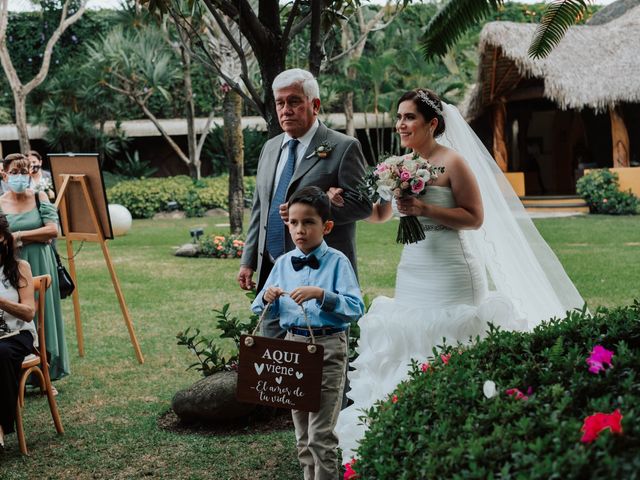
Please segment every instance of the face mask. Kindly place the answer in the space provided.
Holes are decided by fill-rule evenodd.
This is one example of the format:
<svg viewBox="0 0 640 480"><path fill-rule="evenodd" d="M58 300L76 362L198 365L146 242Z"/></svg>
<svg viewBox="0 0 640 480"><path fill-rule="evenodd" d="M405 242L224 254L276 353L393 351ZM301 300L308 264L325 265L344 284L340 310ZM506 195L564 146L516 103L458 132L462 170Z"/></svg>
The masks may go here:
<svg viewBox="0 0 640 480"><path fill-rule="evenodd" d="M29 184L29 175L9 175L7 183L10 189L16 193L23 193L27 188Z"/></svg>

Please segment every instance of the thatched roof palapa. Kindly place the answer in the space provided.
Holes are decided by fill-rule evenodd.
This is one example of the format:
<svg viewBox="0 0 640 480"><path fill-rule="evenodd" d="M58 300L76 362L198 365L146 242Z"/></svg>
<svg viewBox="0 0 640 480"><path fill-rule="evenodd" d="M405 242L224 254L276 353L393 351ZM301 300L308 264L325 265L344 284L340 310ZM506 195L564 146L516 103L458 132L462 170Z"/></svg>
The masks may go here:
<svg viewBox="0 0 640 480"><path fill-rule="evenodd" d="M571 27L556 48L545 59L532 59L527 52L537 25L500 21L487 23L481 33L479 47L481 51L478 83L470 91L460 109L468 120L478 116L486 106L493 104L500 97L508 98L522 78L538 78L543 80L544 86L542 96L556 102L561 109L581 109L589 106L600 113L621 102L640 102L640 5L609 22L601 25L585 25Z"/></svg>

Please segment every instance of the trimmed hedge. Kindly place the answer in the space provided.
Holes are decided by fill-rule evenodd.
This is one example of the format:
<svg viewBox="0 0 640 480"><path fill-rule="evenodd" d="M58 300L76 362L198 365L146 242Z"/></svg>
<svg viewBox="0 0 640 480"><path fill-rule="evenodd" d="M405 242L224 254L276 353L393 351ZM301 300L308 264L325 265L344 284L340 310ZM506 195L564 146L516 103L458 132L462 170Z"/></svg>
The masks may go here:
<svg viewBox="0 0 640 480"><path fill-rule="evenodd" d="M640 374L640 303L636 300L632 306L608 310L602 308L592 315L575 310L562 320L555 319L529 333L492 331L487 338L466 349L444 345L444 352L452 353L447 365L440 357L427 369L414 365L410 381L402 382L392 396L369 411L371 426L359 449L355 469L361 479L466 479L515 478L538 479L561 478L638 478L640 470ZM581 443L581 428L585 418L598 412L610 413L618 408L622 415L622 434L616 435L607 429L592 443ZM597 374L590 373L586 360L595 344L614 351L611 368ZM490 379L497 385L497 395L488 399L483 393L483 384ZM505 392L518 387L528 398L523 399Z"/></svg>
<svg viewBox="0 0 640 480"><path fill-rule="evenodd" d="M157 213L167 210L167 202L176 201L180 210L184 210L188 216L202 216L207 209L218 208L228 209L228 175L223 175L216 177L209 177L195 182L189 176L180 176L161 178L147 178L122 181L107 190L109 202L123 205L130 211L133 218L150 218ZM255 177L245 177L245 198L252 198L255 182Z"/></svg>

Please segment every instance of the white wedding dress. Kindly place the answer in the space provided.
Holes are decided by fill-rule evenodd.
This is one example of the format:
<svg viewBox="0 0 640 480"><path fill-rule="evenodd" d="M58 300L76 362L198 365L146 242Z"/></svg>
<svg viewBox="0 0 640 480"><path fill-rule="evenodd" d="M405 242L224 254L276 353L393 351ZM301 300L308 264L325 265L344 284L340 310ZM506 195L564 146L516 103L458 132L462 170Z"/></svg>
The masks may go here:
<svg viewBox="0 0 640 480"><path fill-rule="evenodd" d="M376 401L385 399L408 375L411 359L422 362L433 355L433 347L442 344L444 336L448 345L468 342L471 337L485 336L489 322L506 330L530 330L552 317L563 318L568 310L584 307L584 301L549 246L540 235L508 181L484 146L454 106L443 103L443 116L446 127L445 133L436 141L454 150L464 159L478 182L484 209L484 223L478 231L447 229L425 217L419 217L425 228L426 240L405 246L397 272L395 298L379 297L374 300L368 312L359 321L361 332L358 348L359 357L351 364L354 370L349 372L350 390L346 395L355 402L340 413L336 429L345 464L351 459L366 429L359 419ZM429 186L422 201L444 207L456 207L452 191L448 187Z"/></svg>
<svg viewBox="0 0 640 480"><path fill-rule="evenodd" d="M502 295L488 290L487 274L483 263L472 250L470 232L454 230L442 226L425 217L419 217L427 235L425 240L405 246L397 270L395 298L377 297L366 314L359 320L360 332L357 359L351 363L353 370L349 372L350 391L346 394L354 403L340 413L336 429L345 464L353 457L358 442L364 435L365 427L359 419L375 402L386 398L400 382L407 378L412 359L422 362L433 356L432 349L437 345L442 345L444 336L448 345L454 345L459 341L467 344L471 338L485 335L489 322L508 330L527 330L527 322L516 311L511 301ZM456 206L451 189L447 187L429 186L423 200L428 203L449 208Z"/></svg>

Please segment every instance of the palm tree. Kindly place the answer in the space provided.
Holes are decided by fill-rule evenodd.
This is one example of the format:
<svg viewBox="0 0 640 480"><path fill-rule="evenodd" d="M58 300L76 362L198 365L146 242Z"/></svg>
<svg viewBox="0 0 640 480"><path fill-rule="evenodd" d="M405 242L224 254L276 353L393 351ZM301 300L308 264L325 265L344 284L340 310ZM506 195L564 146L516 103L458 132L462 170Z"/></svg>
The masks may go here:
<svg viewBox="0 0 640 480"><path fill-rule="evenodd" d="M426 59L429 59L446 54L447 50L458 41L467 30L476 25L490 14L492 10L498 10L503 4L504 0L448 0L441 10L432 18L422 39L422 45ZM569 27L577 23L585 14L592 0L553 0L547 7L543 14L539 25L536 31L528 52L532 58L542 58L548 55L560 41Z"/></svg>

